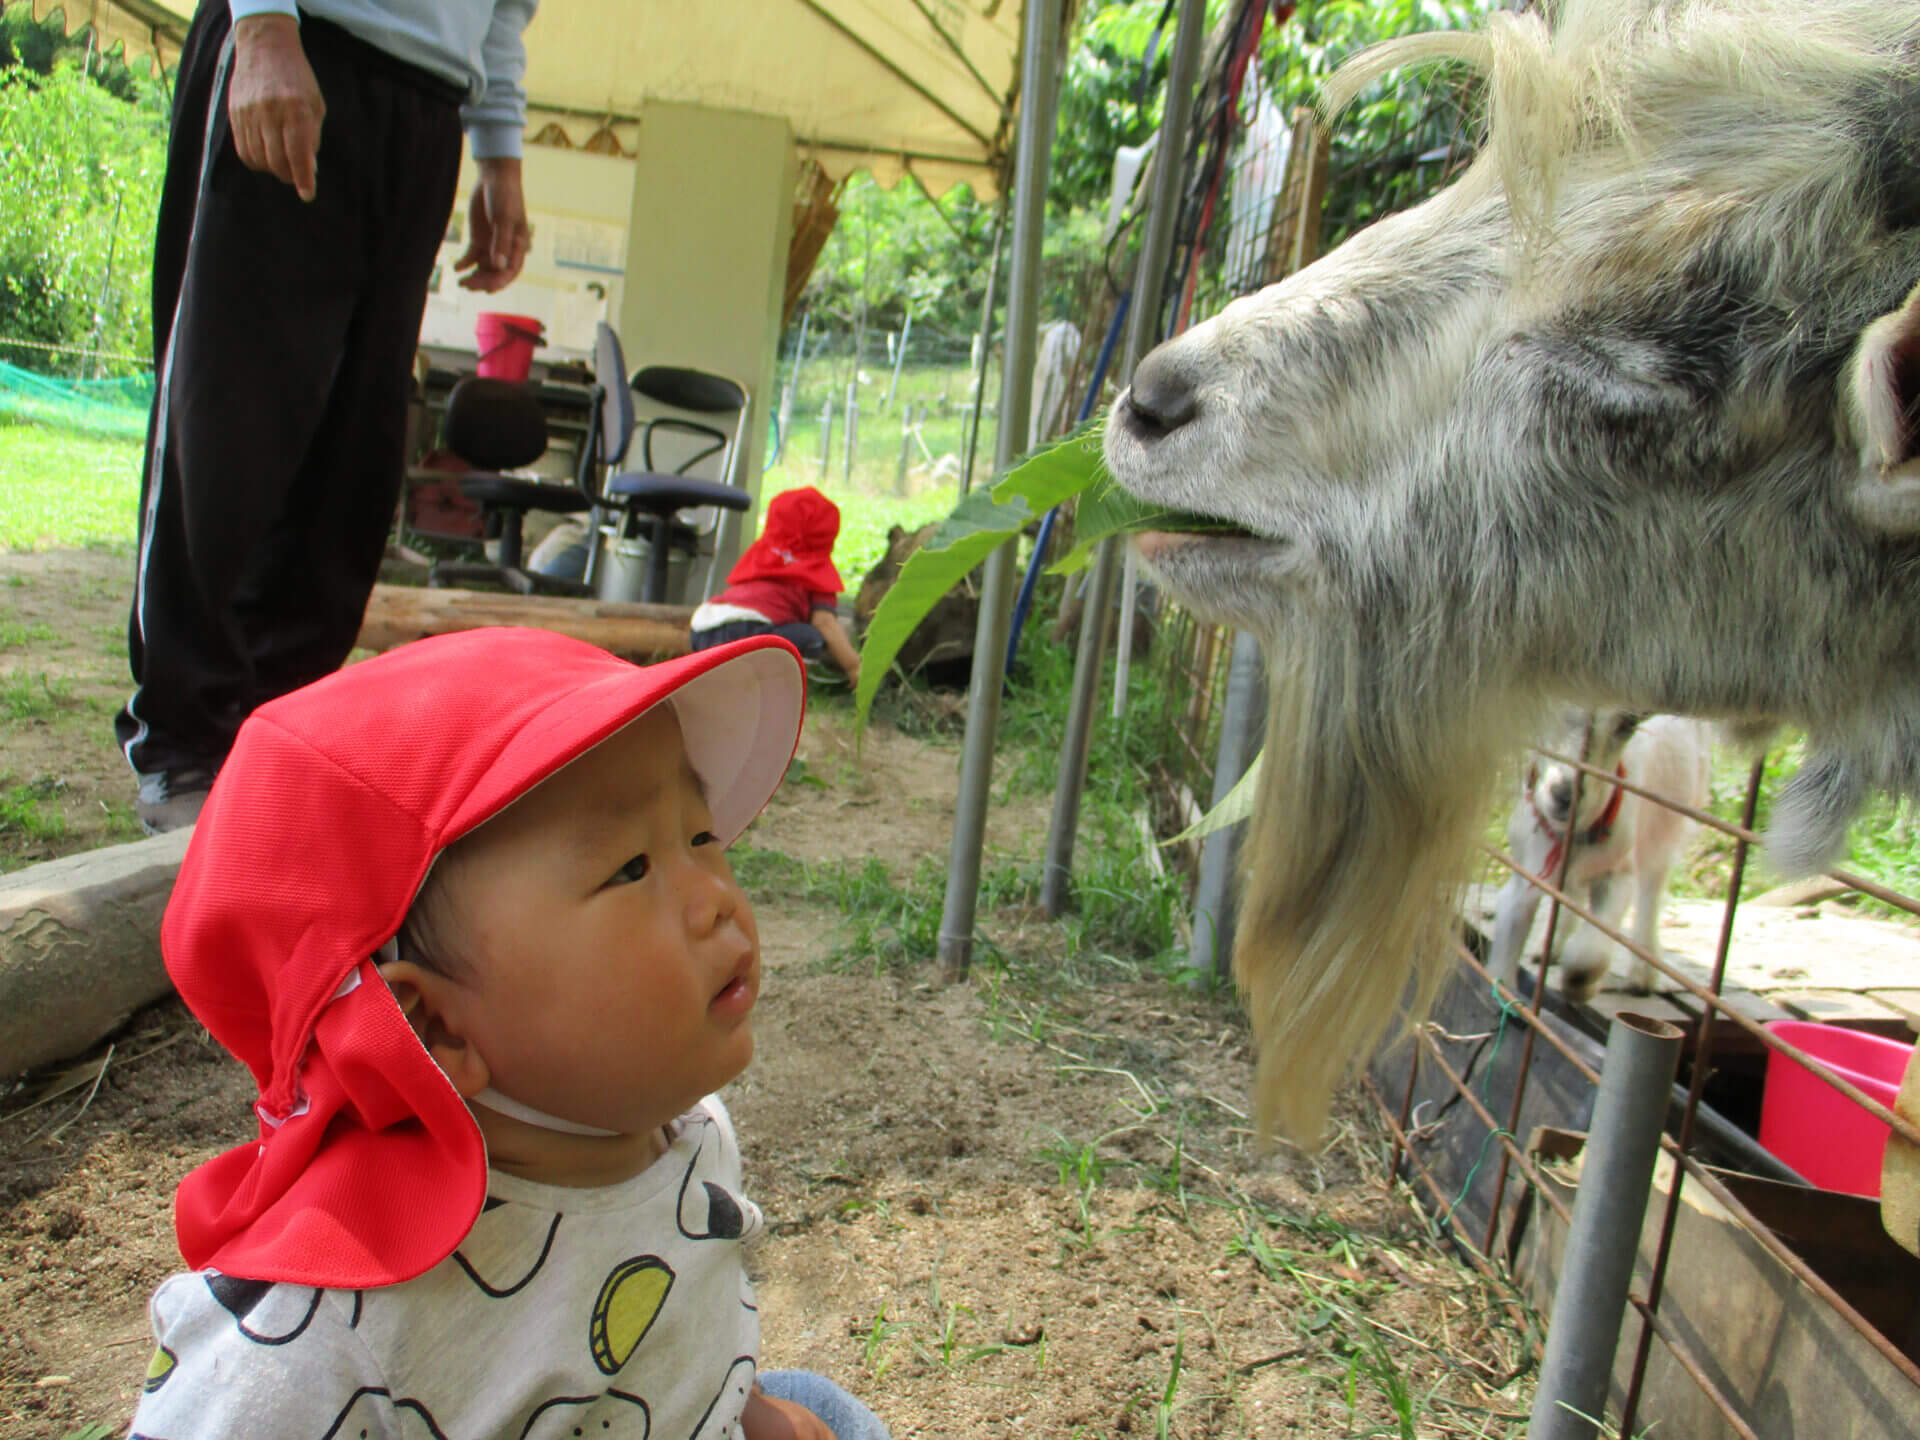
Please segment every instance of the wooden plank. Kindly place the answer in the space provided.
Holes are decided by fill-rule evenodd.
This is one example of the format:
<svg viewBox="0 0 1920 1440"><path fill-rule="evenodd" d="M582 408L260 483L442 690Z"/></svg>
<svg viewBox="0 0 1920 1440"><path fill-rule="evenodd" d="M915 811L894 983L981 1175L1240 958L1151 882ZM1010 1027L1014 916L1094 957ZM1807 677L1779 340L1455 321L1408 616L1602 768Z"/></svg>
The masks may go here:
<svg viewBox="0 0 1920 1440"><path fill-rule="evenodd" d="M1806 1440L1813 1436L1873 1440L1911 1440L1920 1391L1886 1356L1793 1274L1702 1186L1684 1185L1660 1312L1762 1440ZM1720 1177L1762 1222L1782 1233L1813 1270L1895 1343L1909 1344L1920 1323L1920 1265L1882 1234L1874 1201L1721 1172ZM1733 1440L1735 1433L1658 1341L1650 1351L1640 1416L1656 1423L1649 1433L1699 1440ZM1515 1267L1534 1305L1547 1312L1561 1271L1567 1229L1546 1205L1532 1206ZM1659 1158L1641 1233L1642 1277L1657 1248L1674 1166L1664 1153ZM1577 1203L1579 1161L1554 1160L1568 1148L1543 1135L1541 1152L1547 1183L1569 1204ZM1633 1363L1639 1320L1629 1316L1614 1361L1612 1402L1617 1411Z"/></svg>
<svg viewBox="0 0 1920 1440"><path fill-rule="evenodd" d="M1791 1013L1762 996L1739 986L1729 985L1722 991L1720 1008L1716 1012L1713 1044L1716 1052L1725 1055L1759 1053L1763 1047L1760 1041L1725 1014L1729 1011L1741 1015L1757 1024L1796 1018ZM1672 991L1666 996L1687 1015L1687 1029L1697 1033L1701 1016L1706 1008L1705 1002L1689 991Z"/></svg>
<svg viewBox="0 0 1920 1440"><path fill-rule="evenodd" d="M122 1023L137 1008L163 996L171 989L158 949L160 920L192 832L190 828L142 841L84 852L0 876L0 1078L80 1053Z"/></svg>
<svg viewBox="0 0 1920 1440"><path fill-rule="evenodd" d="M1841 1026L1891 1038L1904 1039L1908 1033L1908 1016L1867 994L1837 990L1787 990L1770 992L1765 998L1801 1019Z"/></svg>
<svg viewBox="0 0 1920 1440"><path fill-rule="evenodd" d="M1604 1033L1619 1014L1626 1013L1669 1022L1685 1030L1691 1030L1697 1020L1697 1012L1684 1009L1669 996L1658 994L1641 995L1625 991L1606 990L1597 994L1581 1007L1596 1019Z"/></svg>
<svg viewBox="0 0 1920 1440"><path fill-rule="evenodd" d="M1872 997L1903 1015L1910 1032L1920 1033L1920 990L1910 989L1877 989L1868 992Z"/></svg>
<svg viewBox="0 0 1920 1440"><path fill-rule="evenodd" d="M415 639L492 625L529 626L572 636L634 661L648 662L689 653L690 607L377 584L370 597L358 641L359 648L383 651Z"/></svg>
<svg viewBox="0 0 1920 1440"><path fill-rule="evenodd" d="M1757 992L1785 989L1871 990L1909 986L1920 972L1920 926L1847 914L1827 905L1814 912L1748 905L1738 911L1726 980ZM1725 907L1719 901L1670 901L1661 935L1663 947L1707 964L1715 953Z"/></svg>

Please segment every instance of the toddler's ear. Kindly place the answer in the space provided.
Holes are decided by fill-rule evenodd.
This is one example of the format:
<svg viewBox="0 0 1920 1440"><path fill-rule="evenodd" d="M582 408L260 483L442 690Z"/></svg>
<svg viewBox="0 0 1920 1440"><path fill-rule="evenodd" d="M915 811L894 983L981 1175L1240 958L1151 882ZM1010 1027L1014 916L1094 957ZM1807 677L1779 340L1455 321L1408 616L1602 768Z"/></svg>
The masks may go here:
<svg viewBox="0 0 1920 1440"><path fill-rule="evenodd" d="M376 967L421 1043L464 1100L489 1087L490 1072L481 1054L447 1017L459 983L445 975L408 960L392 960Z"/></svg>

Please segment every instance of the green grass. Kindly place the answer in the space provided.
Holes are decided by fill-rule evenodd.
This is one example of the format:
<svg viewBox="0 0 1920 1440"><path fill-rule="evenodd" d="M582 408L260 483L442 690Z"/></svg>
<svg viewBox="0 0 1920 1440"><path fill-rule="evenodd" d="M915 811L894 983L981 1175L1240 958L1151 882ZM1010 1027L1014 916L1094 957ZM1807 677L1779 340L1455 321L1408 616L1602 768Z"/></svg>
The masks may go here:
<svg viewBox="0 0 1920 1440"><path fill-rule="evenodd" d="M0 833L0 837L16 836L35 841L60 839L66 832L66 818L51 804L58 782L49 777L23 784L9 784L5 777L0 777Z"/></svg>
<svg viewBox="0 0 1920 1440"><path fill-rule="evenodd" d="M135 541L143 447L140 441L96 438L35 424L0 423L0 492L8 498L0 510L0 549L33 550L129 545Z"/></svg>

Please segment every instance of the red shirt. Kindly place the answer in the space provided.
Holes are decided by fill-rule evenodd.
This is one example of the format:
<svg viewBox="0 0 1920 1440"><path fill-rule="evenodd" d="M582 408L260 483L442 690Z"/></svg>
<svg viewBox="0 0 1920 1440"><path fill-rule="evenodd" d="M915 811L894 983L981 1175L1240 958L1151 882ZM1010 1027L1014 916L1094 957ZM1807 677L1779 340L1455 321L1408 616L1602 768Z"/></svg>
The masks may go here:
<svg viewBox="0 0 1920 1440"><path fill-rule="evenodd" d="M816 610L835 610L836 597L827 593L809 591L800 586L773 579L755 579L732 585L712 597L711 604L739 606L761 615L772 625L808 620Z"/></svg>

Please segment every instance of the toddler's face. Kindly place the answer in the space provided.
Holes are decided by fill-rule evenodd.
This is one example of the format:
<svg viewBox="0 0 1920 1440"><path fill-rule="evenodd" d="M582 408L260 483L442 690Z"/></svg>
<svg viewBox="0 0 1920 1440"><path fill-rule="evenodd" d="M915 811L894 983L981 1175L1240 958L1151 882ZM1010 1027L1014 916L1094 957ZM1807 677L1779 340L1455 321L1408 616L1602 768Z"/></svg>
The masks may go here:
<svg viewBox="0 0 1920 1440"><path fill-rule="evenodd" d="M670 705L664 703L564 768L464 840L445 878L447 909L463 942L458 959L471 976L460 997L466 1034L490 1067L493 1087L524 1104L576 1122L636 1135L664 1124L740 1073L752 1056L751 1014L760 980L758 939L750 904L731 873Z"/></svg>

